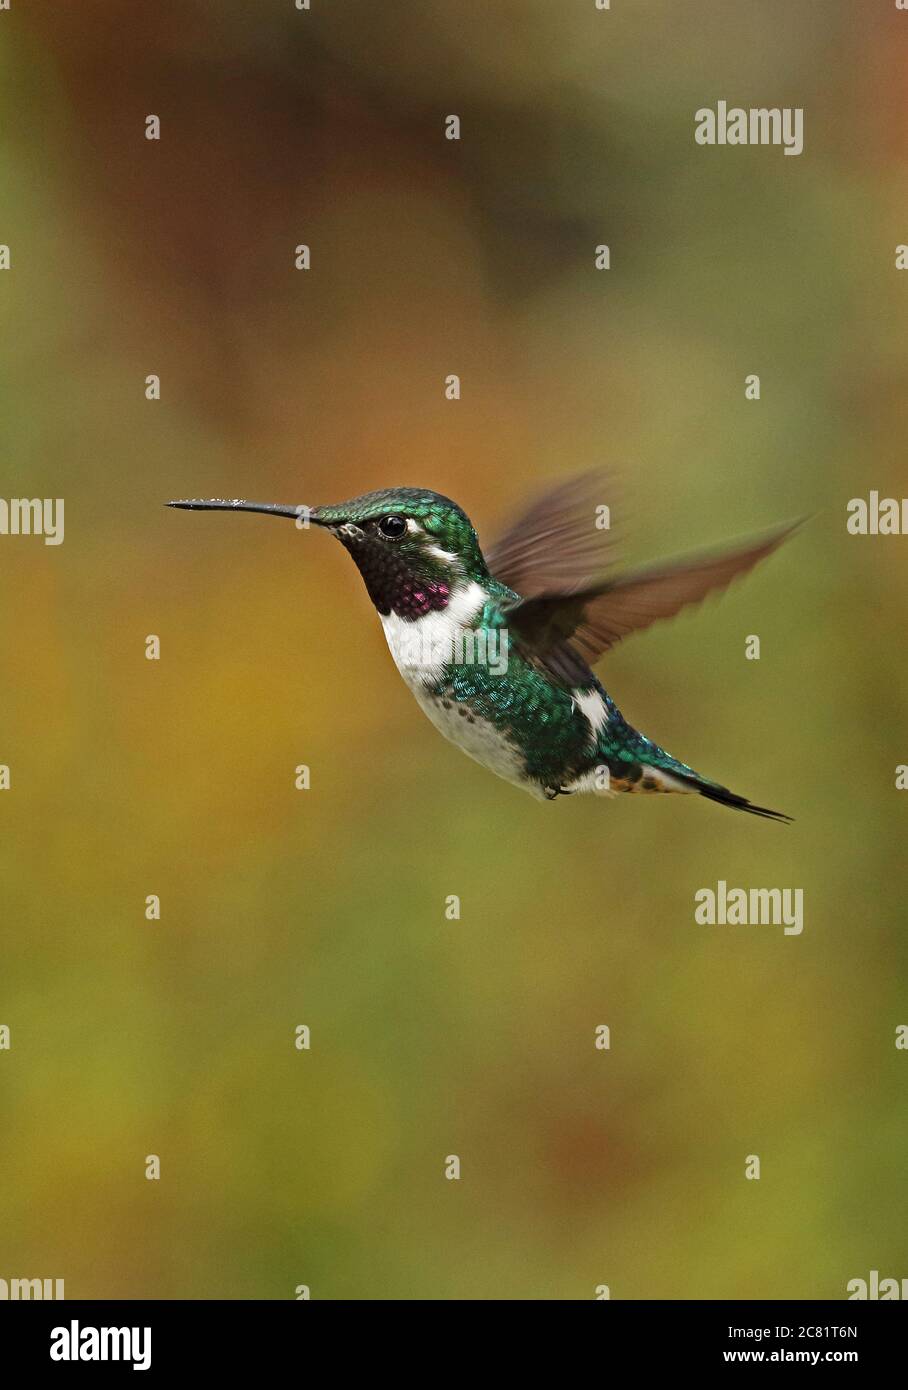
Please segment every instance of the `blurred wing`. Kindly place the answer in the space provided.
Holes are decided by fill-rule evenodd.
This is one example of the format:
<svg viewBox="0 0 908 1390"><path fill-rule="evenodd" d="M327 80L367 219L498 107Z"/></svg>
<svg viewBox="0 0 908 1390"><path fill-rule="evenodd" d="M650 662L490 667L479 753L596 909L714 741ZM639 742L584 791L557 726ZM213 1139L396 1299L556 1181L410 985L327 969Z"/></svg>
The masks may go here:
<svg viewBox="0 0 908 1390"><path fill-rule="evenodd" d="M714 556L672 562L607 582L571 596L544 594L529 600L516 602L507 611L507 621L516 639L534 659L545 665L554 677L566 683L576 683L585 666L592 666L602 654L631 632L643 630L660 619L672 617L687 605L699 602L711 592L721 590L776 549L800 522L776 530L764 539Z"/></svg>
<svg viewBox="0 0 908 1390"><path fill-rule="evenodd" d="M601 579L614 549L613 532L602 524L605 514L598 509L614 501L615 485L604 470L593 470L567 480L539 498L485 555L490 573L526 599L541 595L574 594Z"/></svg>

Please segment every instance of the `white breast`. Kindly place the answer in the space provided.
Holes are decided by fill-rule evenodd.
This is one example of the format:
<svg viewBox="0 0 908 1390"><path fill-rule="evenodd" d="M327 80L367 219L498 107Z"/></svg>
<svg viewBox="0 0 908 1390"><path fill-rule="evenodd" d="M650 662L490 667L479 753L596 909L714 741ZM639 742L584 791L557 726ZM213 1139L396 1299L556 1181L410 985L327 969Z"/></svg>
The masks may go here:
<svg viewBox="0 0 908 1390"><path fill-rule="evenodd" d="M458 636L471 625L488 599L488 593L477 583L471 581L453 592L447 608L408 622L393 614L381 618L386 638L397 667L423 711L439 731L469 756L497 775L530 790L525 774L523 759L506 737L493 723L480 717L463 702L448 699L433 693L445 666L451 662Z"/></svg>
<svg viewBox="0 0 908 1390"><path fill-rule="evenodd" d="M431 612L413 621L407 621L393 613L380 618L391 653L400 673L414 691L423 686L435 684L445 665L451 661L457 637L471 624L487 600L488 595L478 582L472 581L454 590L445 609Z"/></svg>
<svg viewBox="0 0 908 1390"><path fill-rule="evenodd" d="M541 796L541 791L527 781L523 758L500 729L491 722L473 713L465 702L450 700L431 694L424 688L413 690L417 703L438 730L465 753L498 776Z"/></svg>

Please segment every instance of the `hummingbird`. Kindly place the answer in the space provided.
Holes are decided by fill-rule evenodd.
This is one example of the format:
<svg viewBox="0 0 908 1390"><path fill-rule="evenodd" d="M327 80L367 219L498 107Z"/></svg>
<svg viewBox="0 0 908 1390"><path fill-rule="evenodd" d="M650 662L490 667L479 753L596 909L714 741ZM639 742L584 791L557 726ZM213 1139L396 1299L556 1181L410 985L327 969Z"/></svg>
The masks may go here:
<svg viewBox="0 0 908 1390"><path fill-rule="evenodd" d="M604 477L597 470L562 481L532 503L485 554L467 513L450 498L423 488L398 487L369 492L343 503L312 508L229 499L177 499L166 504L181 509L246 511L293 518L303 530L311 524L336 536L355 561L380 620L397 669L424 712L440 732L487 769L543 800L576 793L691 793L736 810L783 822L792 818L756 804L694 770L629 725L591 668L616 642L722 589L775 550L799 523L779 527L760 539L626 573L612 571L614 540L600 504Z"/></svg>

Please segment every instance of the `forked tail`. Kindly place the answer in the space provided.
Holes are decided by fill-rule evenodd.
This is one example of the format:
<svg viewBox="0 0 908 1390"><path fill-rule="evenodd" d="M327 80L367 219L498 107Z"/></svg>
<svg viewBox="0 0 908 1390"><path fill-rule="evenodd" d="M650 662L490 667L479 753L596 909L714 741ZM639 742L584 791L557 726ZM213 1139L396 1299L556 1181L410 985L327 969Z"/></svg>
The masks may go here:
<svg viewBox="0 0 908 1390"><path fill-rule="evenodd" d="M725 787L704 777L627 724L615 706L610 703L610 718L599 734L599 750L609 766L615 788L624 791L695 793L724 806L783 823L791 823L792 816L755 804Z"/></svg>
<svg viewBox="0 0 908 1390"><path fill-rule="evenodd" d="M784 823L791 823L793 818L783 813L758 805L720 785L694 775L693 777L684 776L678 779L687 783L690 790L720 804L758 816Z"/></svg>

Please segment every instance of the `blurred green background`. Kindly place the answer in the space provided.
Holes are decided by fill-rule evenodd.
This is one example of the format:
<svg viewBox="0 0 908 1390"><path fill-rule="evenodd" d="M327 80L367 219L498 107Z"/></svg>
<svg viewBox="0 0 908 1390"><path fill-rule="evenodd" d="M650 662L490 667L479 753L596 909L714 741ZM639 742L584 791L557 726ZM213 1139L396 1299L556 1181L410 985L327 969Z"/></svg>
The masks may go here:
<svg viewBox="0 0 908 1390"><path fill-rule="evenodd" d="M290 1298L304 1282L316 1298L589 1298L605 1282L615 1298L844 1297L849 1278L906 1275L906 1056L893 1046L906 1001L906 814L894 767L907 759L905 678L906 539L846 535L849 497L906 494L906 293L894 246L908 240L907 13L845 0L639 0L599 13L591 0L406 0L270 6L211 0L32 2L0 15L0 233L13 267L0 275L3 497L65 497L65 544L0 536L1 758L13 788L0 796L0 1019L13 1034L0 1059L0 1277L65 1277L68 1297ZM461 501L488 542L516 506L555 478L605 462L625 474L634 561L702 548L808 511L812 525L723 600L627 642L599 670L628 719L701 771L797 818L788 830L681 797L533 803L440 740L397 677L358 574L331 539L263 518L191 516L164 510L167 497L221 495L318 504L389 484L426 485ZM693 112L718 102L804 107L805 152L698 147ZM695 927L693 892L717 882L804 888L806 929ZM444 400L447 373L462 375L462 401ZM461 142L442 138L446 114L461 115ZM145 1154L161 1155L161 1181L145 1181ZM598 243L611 245L612 270L593 269ZM144 140L147 114L161 116L162 141ZM162 401L144 399L147 374L161 375ZM311 1051L294 1050L296 1024L312 1028ZM445 921L448 893L462 896L462 920ZM300 242L313 248L308 274L292 265ZM294 790L296 764L311 766L311 790ZM162 921L144 920L149 893L161 895ZM749 633L762 637L762 660L743 659ZM464 1165L459 1184L442 1176L449 1153ZM760 403L743 398L749 372L762 380ZM613 1032L610 1052L593 1048L599 1023ZM762 1159L761 1181L743 1179L750 1153ZM149 633L163 642L160 662L144 659Z"/></svg>

